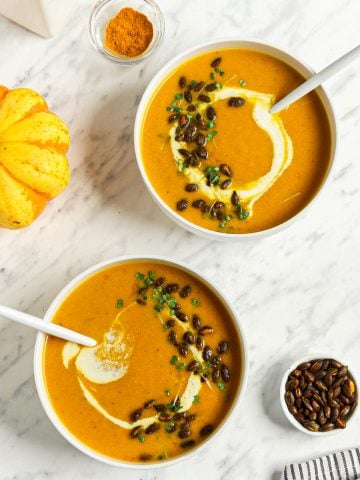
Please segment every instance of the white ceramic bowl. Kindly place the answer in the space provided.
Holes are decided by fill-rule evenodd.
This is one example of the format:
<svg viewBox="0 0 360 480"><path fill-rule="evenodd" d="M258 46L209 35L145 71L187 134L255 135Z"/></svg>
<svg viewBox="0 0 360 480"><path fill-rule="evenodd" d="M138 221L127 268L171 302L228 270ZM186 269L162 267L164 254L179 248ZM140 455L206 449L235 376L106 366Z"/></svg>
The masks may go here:
<svg viewBox="0 0 360 480"><path fill-rule="evenodd" d="M44 316L44 321L50 322L62 302L77 285L96 272L110 266L131 261L148 261L165 264L178 268L188 273L196 278L210 289L222 303L233 319L237 331L242 353L242 372L237 393L230 410L224 420L209 438L197 446L180 456L159 462L145 463L127 462L111 458L93 450L80 441L65 427L58 417L48 396L43 372L43 352L46 335L40 332L38 333L34 353L34 376L39 397L45 411L52 423L65 439L82 452L95 459L114 466L135 469L149 469L167 466L177 463L194 455L204 448L209 442L213 440L229 421L243 396L248 376L248 352L243 329L237 314L229 301L212 282L207 279L197 270L181 262L174 261L168 258L150 255L132 255L134 256L118 257L94 265L77 276L63 288L51 304Z"/></svg>
<svg viewBox="0 0 360 480"><path fill-rule="evenodd" d="M230 234L209 230L190 222L168 206L154 188L147 175L142 161L141 150L141 126L147 106L158 86L174 68L188 59L201 53L229 48L245 48L271 55L283 61L295 69L306 79L312 76L315 72L302 61L280 49L273 46L255 41L233 39L235 40L220 40L215 42L203 44L187 51L173 58L162 68L158 72L151 81L145 91L140 102L135 120L134 135L135 152L139 169L146 186L151 195L160 208L173 220L182 227L195 234L210 240L229 241L244 239L261 238L278 232L289 226L303 215L318 196L328 182L329 174L333 167L338 139L337 127L335 114L327 93L323 87L319 87L317 91L327 113L331 131L332 143L328 170L324 176L323 181L318 191L310 202L297 214L285 222L272 228L254 233Z"/></svg>
<svg viewBox="0 0 360 480"><path fill-rule="evenodd" d="M322 437L336 435L347 430L353 426L355 418L358 413L358 404L346 421L346 428L342 429L338 428L327 432L312 432L301 425L289 411L284 397L285 393L285 387L288 377L292 371L296 369L296 367L302 363L315 360L316 359L336 359L344 365L348 365L347 363L340 360L336 356L320 353L322 354L310 354L295 361L285 372L280 385L280 403L284 414L291 424L300 431L306 434L317 437ZM348 368L350 374L355 383L356 387L357 396L358 398L358 387L360 384L357 377L352 370Z"/></svg>

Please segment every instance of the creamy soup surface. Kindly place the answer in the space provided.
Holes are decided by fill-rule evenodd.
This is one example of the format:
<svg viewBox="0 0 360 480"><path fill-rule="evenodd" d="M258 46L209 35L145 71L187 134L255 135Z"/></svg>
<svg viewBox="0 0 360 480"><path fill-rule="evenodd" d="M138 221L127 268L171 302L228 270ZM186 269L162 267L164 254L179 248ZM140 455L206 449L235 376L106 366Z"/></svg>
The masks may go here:
<svg viewBox="0 0 360 480"><path fill-rule="evenodd" d="M90 448L108 457L131 462L164 460L179 455L201 443L219 426L231 407L241 380L242 356L240 344L232 318L218 298L202 283L182 270L159 263L128 262L99 271L79 285L63 302L54 317L54 322L81 332L95 338L99 344L94 348L82 348L75 344L50 337L46 341L43 357L43 366L47 390L52 404L60 420L71 433Z"/></svg>
<svg viewBox="0 0 360 480"><path fill-rule="evenodd" d="M271 56L253 51L236 48L209 52L194 57L177 67L158 87L147 107L142 126L142 158L147 175L154 188L167 205L187 220L207 229L228 233L247 233L269 229L291 218L306 206L319 189L328 170L331 148L330 127L326 113L318 94L312 92L279 114L270 115L269 110L272 105L304 81L303 77L287 64Z"/></svg>

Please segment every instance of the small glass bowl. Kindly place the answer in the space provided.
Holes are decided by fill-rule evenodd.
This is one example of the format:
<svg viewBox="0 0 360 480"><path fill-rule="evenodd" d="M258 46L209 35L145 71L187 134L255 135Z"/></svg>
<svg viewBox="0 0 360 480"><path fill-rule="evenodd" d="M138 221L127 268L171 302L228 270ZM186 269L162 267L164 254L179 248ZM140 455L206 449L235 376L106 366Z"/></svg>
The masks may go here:
<svg viewBox="0 0 360 480"><path fill-rule="evenodd" d="M89 21L89 32L92 43L96 50L103 54L105 58L121 65L135 65L147 59L155 50L160 43L164 35L165 27L164 17L159 7L154 0L100 0L95 5L91 13ZM127 7L129 7L146 15L153 26L153 38L147 49L140 55L136 57L127 57L118 55L114 52L105 47L104 42L105 29L110 19L116 16L121 9Z"/></svg>

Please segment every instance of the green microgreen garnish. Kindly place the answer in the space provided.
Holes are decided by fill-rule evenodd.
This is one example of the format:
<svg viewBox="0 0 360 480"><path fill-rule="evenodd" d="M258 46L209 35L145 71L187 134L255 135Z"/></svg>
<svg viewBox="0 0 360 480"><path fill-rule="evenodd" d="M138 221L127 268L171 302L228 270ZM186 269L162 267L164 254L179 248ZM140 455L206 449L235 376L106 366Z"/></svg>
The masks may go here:
<svg viewBox="0 0 360 480"><path fill-rule="evenodd" d="M192 402L194 405L198 405L199 403L199 395L194 395L193 398L193 402Z"/></svg>
<svg viewBox="0 0 360 480"><path fill-rule="evenodd" d="M138 271L135 275L136 279L142 280L146 277L145 276L143 273L139 272Z"/></svg>
<svg viewBox="0 0 360 480"><path fill-rule="evenodd" d="M154 272L152 271L151 270L148 274L148 275L151 280L155 280L156 278L156 276Z"/></svg>
<svg viewBox="0 0 360 480"><path fill-rule="evenodd" d="M178 357L174 355L174 357L173 355L170 361L170 364L175 365L179 360L179 358Z"/></svg>
<svg viewBox="0 0 360 480"><path fill-rule="evenodd" d="M212 72L210 74L210 79L213 80L215 79L215 74L216 73Z"/></svg>
<svg viewBox="0 0 360 480"><path fill-rule="evenodd" d="M171 433L172 429L175 425L175 423L174 422L170 422L166 424L165 428L167 432Z"/></svg>
<svg viewBox="0 0 360 480"><path fill-rule="evenodd" d="M176 95L175 93L175 98L178 99L182 99L183 97L183 93L177 93Z"/></svg>
<svg viewBox="0 0 360 480"><path fill-rule="evenodd" d="M154 309L157 313L160 313L164 308L164 307L160 305L156 305L155 304Z"/></svg>
<svg viewBox="0 0 360 480"><path fill-rule="evenodd" d="M119 298L117 301L117 308L122 308L123 304L123 299Z"/></svg>
<svg viewBox="0 0 360 480"><path fill-rule="evenodd" d="M241 86L246 86L246 81L242 79L239 81L239 82Z"/></svg>
<svg viewBox="0 0 360 480"><path fill-rule="evenodd" d="M172 409L175 413L182 409L184 407L181 405L173 405Z"/></svg>
<svg viewBox="0 0 360 480"><path fill-rule="evenodd" d="M146 278L144 281L145 285L150 286L153 284L153 280L149 279L151 278Z"/></svg>
<svg viewBox="0 0 360 480"><path fill-rule="evenodd" d="M232 219L232 216L230 215L226 215L223 219L219 224L219 227L224 228L228 222Z"/></svg>
<svg viewBox="0 0 360 480"><path fill-rule="evenodd" d="M221 382L217 382L216 384L218 388L222 391L224 391L225 387L225 385Z"/></svg>
<svg viewBox="0 0 360 480"><path fill-rule="evenodd" d="M213 128L215 125L215 121L209 121L208 120L207 125L209 128Z"/></svg>
<svg viewBox="0 0 360 480"><path fill-rule="evenodd" d="M215 130L213 131L208 133L206 138L209 140L213 139L213 137L214 137L219 133Z"/></svg>
<svg viewBox="0 0 360 480"><path fill-rule="evenodd" d="M239 220L244 220L248 218L250 213L250 212L246 210L239 204L236 207L237 212Z"/></svg>
<svg viewBox="0 0 360 480"><path fill-rule="evenodd" d="M140 442L143 443L145 442L145 438L144 435L140 434L141 435L137 435L139 436L137 437Z"/></svg>
<svg viewBox="0 0 360 480"><path fill-rule="evenodd" d="M180 363L176 366L177 370L181 370L185 369L186 365L185 363Z"/></svg>
<svg viewBox="0 0 360 480"><path fill-rule="evenodd" d="M220 177L218 173L220 168L217 166L215 167L211 166L207 166L204 172L207 177L208 181L209 181L210 185L218 185L220 182Z"/></svg>
<svg viewBox="0 0 360 480"><path fill-rule="evenodd" d="M182 109L179 107L173 106L170 106L166 107L167 111L174 112L178 112L178 113L182 112Z"/></svg>
<svg viewBox="0 0 360 480"><path fill-rule="evenodd" d="M195 306L200 306L201 303L199 299L194 298L191 300L191 304Z"/></svg>

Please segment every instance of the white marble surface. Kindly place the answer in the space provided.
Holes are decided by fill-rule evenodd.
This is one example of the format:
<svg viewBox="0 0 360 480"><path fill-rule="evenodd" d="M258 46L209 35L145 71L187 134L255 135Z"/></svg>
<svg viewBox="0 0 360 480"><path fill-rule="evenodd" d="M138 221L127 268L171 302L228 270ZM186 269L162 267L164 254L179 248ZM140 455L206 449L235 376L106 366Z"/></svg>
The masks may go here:
<svg viewBox="0 0 360 480"><path fill-rule="evenodd" d="M70 154L72 179L69 187L30 228L22 231L0 230L0 302L41 316L57 292L76 274L95 262L117 255L143 252L169 255L194 265L227 289L240 314L247 336L251 359L251 373L245 399L232 424L223 435L196 458L171 468L146 472L120 470L93 461L75 450L51 426L39 403L33 382L32 357L35 333L0 318L0 479L140 479L153 480L208 479L277 479L285 462L301 460L336 449L359 446L359 419L353 429L331 438L309 438L289 426L279 410L278 389L281 374L289 362L310 351L320 350L349 361L355 370L360 365L360 188L359 136L360 116L360 64L355 65L328 84L338 114L341 138L338 161L329 187L303 220L282 233L264 240L228 245L208 242L183 231L160 212L146 192L135 163L132 141L133 120L140 95L154 72L174 54L203 41L226 36L250 37L274 43L297 54L317 70L357 44L359 35L360 2L356 0L271 0L199 0L195 1L160 0L166 19L166 40L156 57L144 65L127 69L109 63L92 50L87 33L87 18L93 2L83 0L60 37L53 40L43 39L0 17L0 82L10 87L29 86L44 94L53 110L70 124L72 143Z"/></svg>

